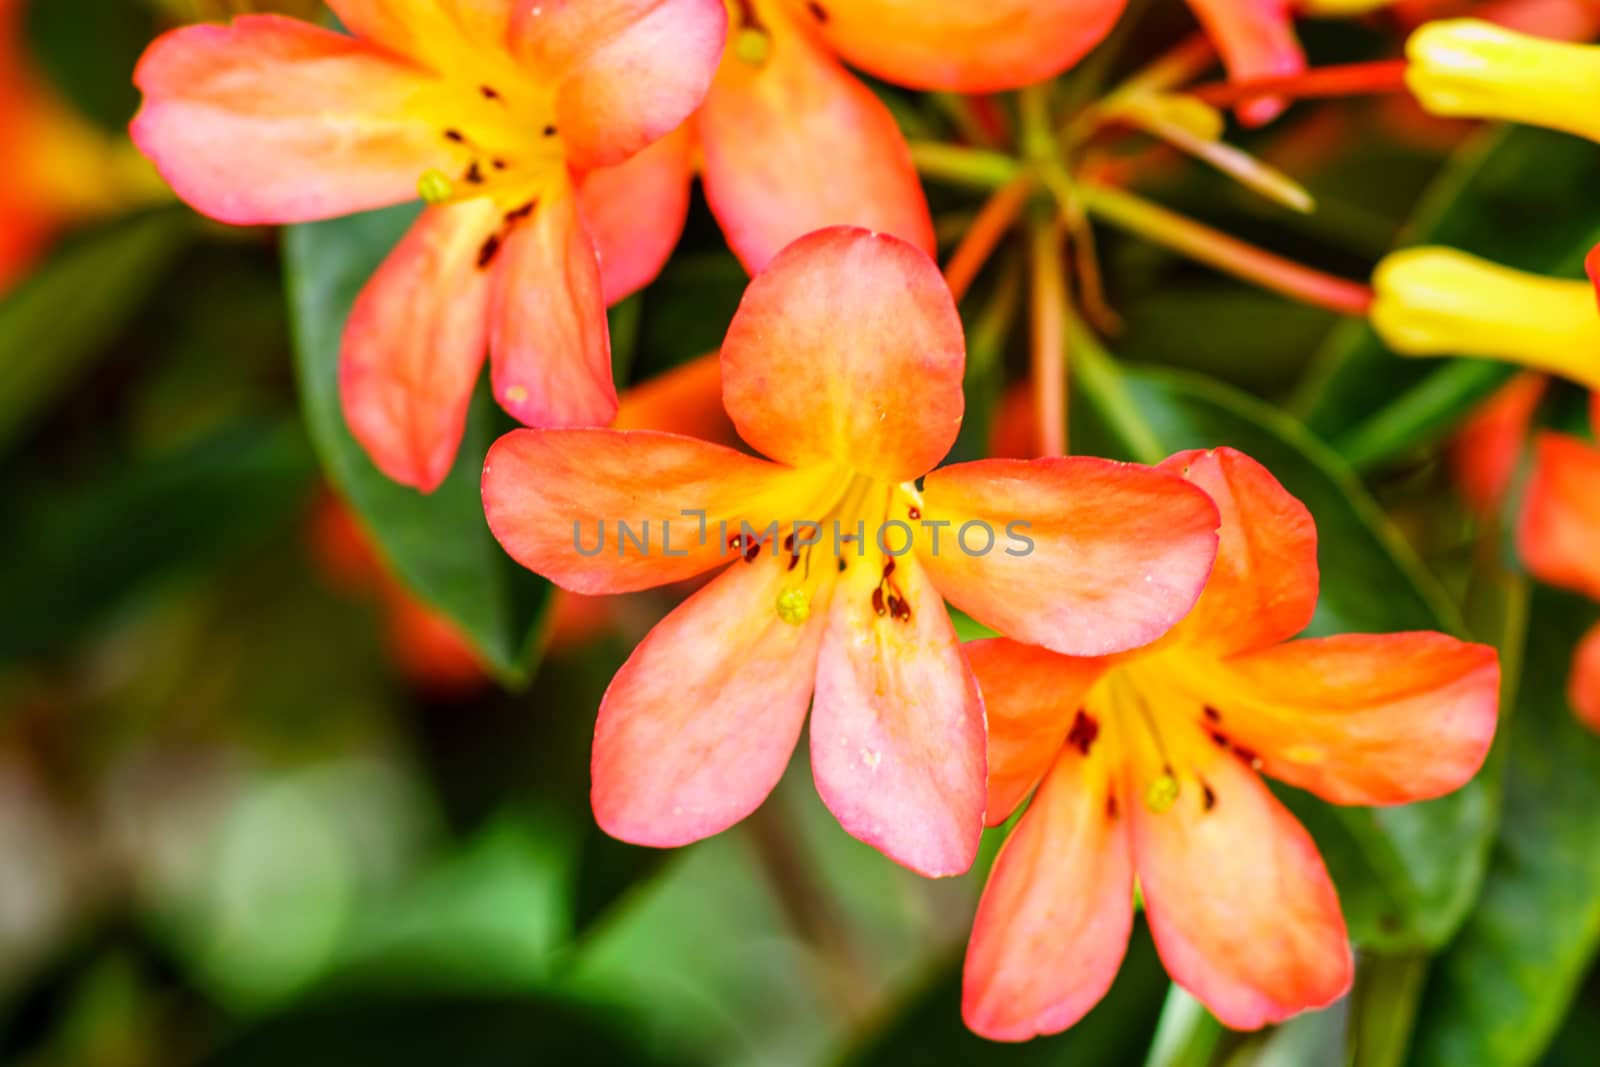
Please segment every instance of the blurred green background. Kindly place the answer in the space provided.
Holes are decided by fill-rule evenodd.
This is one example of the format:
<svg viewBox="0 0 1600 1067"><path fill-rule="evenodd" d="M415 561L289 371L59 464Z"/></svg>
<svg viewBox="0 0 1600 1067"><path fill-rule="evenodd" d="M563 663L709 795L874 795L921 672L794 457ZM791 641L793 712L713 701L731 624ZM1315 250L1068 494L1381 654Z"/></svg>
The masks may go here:
<svg viewBox="0 0 1600 1067"><path fill-rule="evenodd" d="M1361 952L1357 989L1346 1002L1259 1035L1228 1035L1168 982L1141 927L1111 996L1070 1033L1012 1048L978 1041L959 1022L959 962L983 870L941 883L916 878L845 835L819 805L802 753L770 803L732 832L671 854L631 847L602 836L588 811L588 740L603 686L671 597L635 596L615 607L565 604L502 556L482 524L475 473L502 416L480 402L457 471L430 499L390 486L355 449L339 419L331 374L341 320L355 290L406 223L408 209L277 233L214 226L167 202L130 165L116 137L138 103L129 76L142 47L175 20L222 15L231 5L129 0L7 0L24 74L85 124L87 172L106 187L61 209L7 192L0 225L38 227L0 302L0 1062L30 1065L683 1063L1429 1064L1589 1064L1600 1037L1600 743L1570 720L1563 689L1572 643L1600 611L1528 586L1497 523L1471 519L1455 497L1443 455L1449 432L1508 372L1480 362L1396 360L1363 327L1256 292L1108 230L1101 235L1112 299L1128 326L1101 354L1081 338L1074 355L1074 449L1147 460L1146 451L1231 443L1259 457L1314 510L1323 537L1321 631L1441 627L1499 644L1507 666L1506 721L1488 770L1460 795L1406 810L1338 812L1284 791L1326 851ZM1308 184L1322 209L1306 219L1265 207L1193 165L1162 170L1146 195L1336 273L1358 278L1397 240L1428 236L1529 269L1569 273L1600 233L1600 148L1553 135L1428 123L1385 99L1310 106L1240 140ZM745 280L699 201L682 248L659 282L612 312L619 379L633 383L716 347ZM1003 421L998 400L1026 363L1024 318L995 295L1017 249L1006 246L970 300L969 418L959 451L975 456ZM1392 51L1397 21L1307 25L1314 61L1357 60ZM1146 57L1193 26L1181 7L1142 5L1122 51ZM943 230L956 231L977 205L972 192L929 187ZM941 109L892 93L910 129L948 136ZM9 181L41 147L0 119ZM1541 418L1577 427L1583 397L1559 392ZM1139 426L1108 417L1131 397Z"/></svg>

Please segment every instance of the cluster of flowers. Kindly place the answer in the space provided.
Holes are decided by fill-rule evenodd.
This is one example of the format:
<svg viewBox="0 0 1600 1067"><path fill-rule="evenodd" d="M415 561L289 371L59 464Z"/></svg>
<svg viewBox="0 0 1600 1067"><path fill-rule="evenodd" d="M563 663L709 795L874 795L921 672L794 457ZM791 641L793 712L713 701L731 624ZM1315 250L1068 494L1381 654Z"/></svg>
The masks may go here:
<svg viewBox="0 0 1600 1067"><path fill-rule="evenodd" d="M1228 1025L1251 1029L1335 1000L1350 987L1352 960L1337 897L1310 837L1259 778L1262 773L1341 804L1388 805L1435 797L1466 783L1483 761L1496 726L1499 663L1493 650L1432 632L1294 639L1311 621L1320 582L1312 517L1258 462L1227 448L1178 454L1153 468L1085 457L985 460L941 467L962 422L965 344L952 287L931 260L934 232L910 150L886 106L839 62L910 89L987 93L1051 79L1101 41L1121 12L1113 0L330 0L347 33L272 15L179 29L153 44L136 73L145 97L132 137L184 201L232 224L303 223L421 198L421 217L359 296L346 328L340 378L347 423L384 473L423 492L437 487L455 458L471 393L487 356L498 403L526 425L491 448L482 479L488 523L513 558L576 594L618 594L721 571L653 629L616 676L600 708L593 753L593 811L607 832L641 845L678 846L724 830L757 808L779 780L810 712L810 760L819 793L847 831L930 877L968 870L982 834L1033 797L996 863L979 908L967 960L965 1017L980 1034L1014 1040L1069 1027L1104 995L1121 962L1138 895L1166 968ZM712 374L737 434L762 457L656 428L618 429L605 308L654 279L678 240L695 169L733 250L754 276ZM1323 287L1330 303L1365 313L1396 351L1514 359L1596 384L1600 313L1582 283L1526 277L1445 249L1408 249L1378 267L1373 292ZM1596 137L1600 51L1460 21L1424 25L1397 66L1375 65L1364 76L1405 86L1434 114L1512 118ZM1304 70L1286 4L1193 0L1236 83L1225 94L1246 122L1266 121L1318 77ZM1099 109L1292 199L1279 177L1216 144L1209 103L1170 92L1171 70ZM694 536L707 519L736 528L805 519L871 529L894 520L920 532L904 555L812 544L717 544ZM1093 191L1065 188L1047 165L1018 176L975 232L990 243L1036 178L1063 201L1140 228L1149 212L1102 180ZM920 522L1029 524L1026 555L933 552ZM684 527L680 553L578 551L574 526L625 521ZM1554 460L1529 522L1546 529L1598 518ZM946 603L1003 636L962 645ZM1566 558L1548 566L1600 594L1595 561ZM1590 446L1547 443L1586 471L1600 464Z"/></svg>

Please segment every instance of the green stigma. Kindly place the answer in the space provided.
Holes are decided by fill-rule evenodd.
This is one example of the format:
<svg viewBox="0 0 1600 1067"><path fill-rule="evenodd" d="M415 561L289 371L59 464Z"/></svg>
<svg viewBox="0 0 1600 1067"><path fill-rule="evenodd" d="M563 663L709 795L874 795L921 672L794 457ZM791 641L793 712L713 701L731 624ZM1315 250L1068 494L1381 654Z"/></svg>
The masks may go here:
<svg viewBox="0 0 1600 1067"><path fill-rule="evenodd" d="M1180 790L1178 780L1170 773L1165 773L1150 784L1144 795L1144 805L1152 814L1162 814L1169 810L1177 800Z"/></svg>
<svg viewBox="0 0 1600 1067"><path fill-rule="evenodd" d="M431 205L443 203L453 195L453 184L450 178L437 168L431 168L423 173L418 182L418 192L421 199Z"/></svg>
<svg viewBox="0 0 1600 1067"><path fill-rule="evenodd" d="M734 47L735 53L740 60L754 67L762 67L769 57L771 44L769 36L765 30L752 27L745 27L738 32Z"/></svg>
<svg viewBox="0 0 1600 1067"><path fill-rule="evenodd" d="M804 589L792 588L783 590L778 596L776 606L779 617L786 623L797 626L807 622L811 613L811 607L808 595Z"/></svg>

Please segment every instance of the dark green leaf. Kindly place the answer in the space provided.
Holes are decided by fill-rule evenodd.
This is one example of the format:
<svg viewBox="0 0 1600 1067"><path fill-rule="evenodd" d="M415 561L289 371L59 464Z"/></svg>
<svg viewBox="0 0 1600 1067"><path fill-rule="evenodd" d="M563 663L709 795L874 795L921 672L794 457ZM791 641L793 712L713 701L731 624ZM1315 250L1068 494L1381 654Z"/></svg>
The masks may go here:
<svg viewBox="0 0 1600 1067"><path fill-rule="evenodd" d="M1431 971L1410 1062L1422 1066L1516 1067L1536 1062L1557 1028L1600 944L1600 849L1597 845L1596 812L1600 810L1600 738L1577 723L1565 695L1573 645L1596 619L1593 605L1563 594L1540 589L1534 596L1524 677L1514 711L1505 728L1509 735L1502 825L1476 910Z"/></svg>
<svg viewBox="0 0 1600 1067"><path fill-rule="evenodd" d="M1463 147L1433 185L1404 233L1402 244L1444 244L1524 270L1550 274L1577 273L1582 256L1600 235L1600 156L1592 144L1575 137L1533 128L1490 129ZM1368 469L1439 438L1513 372L1508 365L1469 359L1406 359L1390 352L1364 320L1351 320L1334 332L1291 405L1313 432L1332 444L1358 469Z"/></svg>
<svg viewBox="0 0 1600 1067"><path fill-rule="evenodd" d="M307 494L314 466L298 427L276 424L234 426L174 452L106 471L92 483L50 490L11 486L0 495L6 502L0 519L0 583L12 608L0 614L0 660L33 654L72 637L124 604L131 596L179 570L189 568L266 534L293 514Z"/></svg>
<svg viewBox="0 0 1600 1067"><path fill-rule="evenodd" d="M77 381L90 362L154 291L194 231L190 215L173 208L133 217L82 236L68 244L0 304L0 451L4 450L32 418Z"/></svg>
<svg viewBox="0 0 1600 1067"><path fill-rule="evenodd" d="M421 597L455 621L504 681L518 684L527 678L534 640L549 599L549 586L512 562L489 533L478 488L484 457L501 421L484 388L476 398L455 465L441 487L427 496L395 483L379 472L346 427L339 398L338 365L343 324L358 292L413 219L416 209L408 207L290 228L286 238L288 288L297 353L302 403L311 438L331 479L360 516L401 578Z"/></svg>
<svg viewBox="0 0 1600 1067"><path fill-rule="evenodd" d="M1172 372L1118 368L1079 330L1072 343L1082 411L1074 410L1076 446L1088 452L1148 461L1182 449L1232 446L1259 460L1310 509L1317 523L1322 584L1317 610L1308 634L1434 629L1462 633L1464 626L1450 600L1396 532L1347 466L1302 426L1271 407L1213 381ZM1339 890L1354 939L1363 945L1396 948L1441 944L1454 931L1469 908L1480 879L1493 826L1492 785L1481 776L1462 790L1438 800L1386 809L1336 808L1295 792L1285 797L1317 838Z"/></svg>
<svg viewBox="0 0 1600 1067"><path fill-rule="evenodd" d="M1160 1014L1162 997L1171 986L1142 922L1130 941L1129 951L1108 994L1077 1024L1066 1032L1019 1044L997 1044L974 1035L961 1021L962 978L960 957L949 960L880 1029L865 1035L839 1061L859 1067L875 1064L1071 1064L1081 1067L1121 1065L1138 1062Z"/></svg>
<svg viewBox="0 0 1600 1067"><path fill-rule="evenodd" d="M279 1067L381 1063L391 1067L438 1067L447 1063L477 1067L521 1067L541 1063L600 1063L622 1065L664 1062L658 1057L647 1054L626 1037L627 1027L611 1013L567 999L530 995L493 997L396 995L385 997L343 997L309 1005L267 1023L202 1062L208 1067Z"/></svg>

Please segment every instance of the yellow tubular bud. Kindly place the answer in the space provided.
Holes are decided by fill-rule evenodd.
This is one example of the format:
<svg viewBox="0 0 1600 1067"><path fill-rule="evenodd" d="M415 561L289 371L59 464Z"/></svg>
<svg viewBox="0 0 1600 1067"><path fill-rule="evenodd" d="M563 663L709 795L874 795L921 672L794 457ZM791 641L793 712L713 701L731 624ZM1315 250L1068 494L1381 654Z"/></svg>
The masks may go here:
<svg viewBox="0 0 1600 1067"><path fill-rule="evenodd" d="M1498 359L1559 375L1594 389L1600 389L1600 313L1594 288L1588 282L1561 280L1518 271L1445 247L1419 247L1392 253L1379 264L1373 276L1375 298L1369 315L1373 326L1391 349L1408 356L1473 356Z"/></svg>
<svg viewBox="0 0 1600 1067"><path fill-rule="evenodd" d="M1425 109L1438 116L1501 119L1560 130L1600 142L1600 47L1553 41L1510 31L1476 19L1433 21L1416 30L1407 42L1407 85Z"/></svg>

